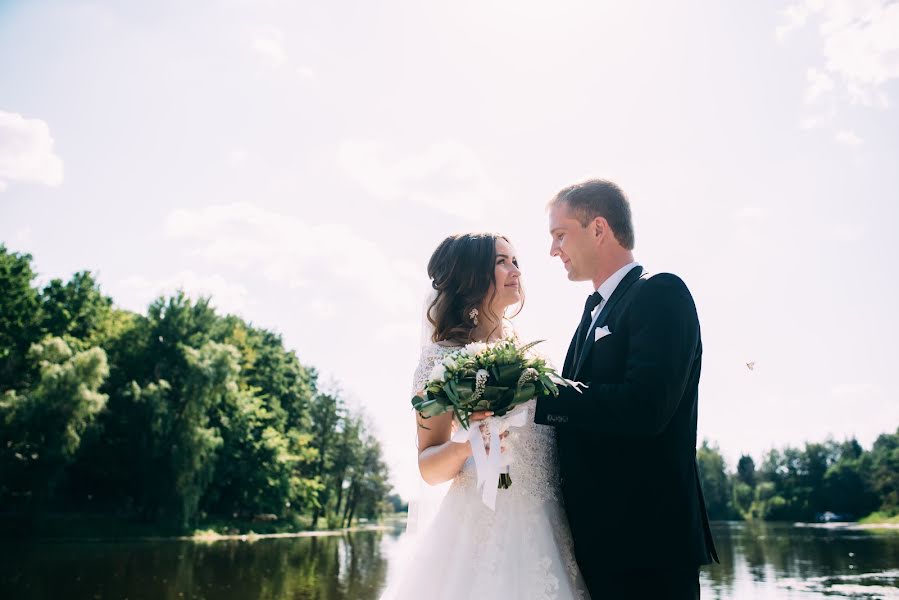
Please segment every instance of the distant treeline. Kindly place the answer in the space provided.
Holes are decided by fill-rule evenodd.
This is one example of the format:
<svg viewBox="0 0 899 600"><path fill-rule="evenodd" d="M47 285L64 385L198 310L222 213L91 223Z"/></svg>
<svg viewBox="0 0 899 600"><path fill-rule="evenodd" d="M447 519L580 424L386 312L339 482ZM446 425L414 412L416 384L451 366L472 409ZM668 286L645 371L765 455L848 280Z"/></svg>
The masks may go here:
<svg viewBox="0 0 899 600"><path fill-rule="evenodd" d="M235 316L216 314L206 297L193 301L181 292L154 300L144 315L116 308L88 271L76 273L67 283L56 278L37 290L30 255L12 252L0 243L0 514L80 513L104 514L187 531L208 522L257 519L308 527L345 527L359 517L373 518L400 505L398 497L389 496L388 474L378 442L368 434L361 415L349 410L338 393L319 390L316 372L284 347L280 335L254 326Z"/></svg>
<svg viewBox="0 0 899 600"><path fill-rule="evenodd" d="M759 466L749 455L740 456L736 472L728 472L717 445L704 441L697 453L701 481L710 518L724 520L732 519L785 521L813 521L821 519L824 513L833 513L839 518L859 519L877 510L883 518L899 514L899 429L895 434L881 434L867 452L854 438L840 442L829 440L822 443L806 443L804 448L789 447L769 450Z"/></svg>

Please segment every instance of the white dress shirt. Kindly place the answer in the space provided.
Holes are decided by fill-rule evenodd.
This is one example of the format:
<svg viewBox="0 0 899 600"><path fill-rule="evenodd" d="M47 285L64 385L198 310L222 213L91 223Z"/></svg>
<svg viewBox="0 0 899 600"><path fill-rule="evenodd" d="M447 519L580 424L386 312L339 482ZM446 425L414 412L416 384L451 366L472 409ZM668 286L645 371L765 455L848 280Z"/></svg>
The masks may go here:
<svg viewBox="0 0 899 600"><path fill-rule="evenodd" d="M602 300L594 309L592 313L592 322L585 339L589 341L593 327L596 323L598 317L608 300L612 295L617 287L629 271L640 264L636 261L625 265L605 280L596 290L602 296Z"/></svg>

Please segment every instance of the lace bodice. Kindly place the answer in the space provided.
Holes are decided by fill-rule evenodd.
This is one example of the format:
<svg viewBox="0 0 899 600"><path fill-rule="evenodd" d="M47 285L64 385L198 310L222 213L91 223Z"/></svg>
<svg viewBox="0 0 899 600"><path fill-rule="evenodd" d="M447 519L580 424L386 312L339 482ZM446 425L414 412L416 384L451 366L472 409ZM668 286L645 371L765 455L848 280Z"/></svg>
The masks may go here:
<svg viewBox="0 0 899 600"><path fill-rule="evenodd" d="M510 468L510 475L513 482L511 488L499 490L499 494L512 495L531 498L535 502L560 501L554 432L552 427L534 424L535 399L521 406L528 411L526 423L523 427L511 429L509 437L505 441L506 452L512 459L513 463ZM457 348L444 346L437 344L431 344L423 348L420 361L413 380L413 394L421 391L428 380L434 363ZM455 479L451 489L474 490L477 480L473 459L469 458ZM481 428L485 443L489 440L490 426L497 418L488 418L482 422Z"/></svg>

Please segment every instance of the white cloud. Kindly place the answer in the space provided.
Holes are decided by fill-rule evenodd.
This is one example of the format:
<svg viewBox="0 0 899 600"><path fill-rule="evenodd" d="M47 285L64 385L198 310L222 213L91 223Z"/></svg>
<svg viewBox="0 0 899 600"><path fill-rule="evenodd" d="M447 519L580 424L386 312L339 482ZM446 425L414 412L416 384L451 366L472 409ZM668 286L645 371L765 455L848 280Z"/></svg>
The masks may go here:
<svg viewBox="0 0 899 600"><path fill-rule="evenodd" d="M447 141L433 144L422 151L398 156L381 143L372 141L348 140L340 144L337 155L338 165L376 199L389 202L403 201L424 205L445 213L474 220L482 216L487 205L501 199L503 193L491 180L480 158L473 149L457 141Z"/></svg>
<svg viewBox="0 0 899 600"><path fill-rule="evenodd" d="M805 100L809 105L821 96L834 89L834 83L832 78L825 73L814 68L810 68L807 72L808 87L807 87Z"/></svg>
<svg viewBox="0 0 899 600"><path fill-rule="evenodd" d="M232 148L228 154L228 161L230 165L235 166L239 166L245 163L249 155L248 151L243 148Z"/></svg>
<svg viewBox="0 0 899 600"><path fill-rule="evenodd" d="M4 190L11 181L16 181L54 186L61 185L63 178L63 162L54 152L54 144L47 123L39 119L27 119L19 114L0 111L0 193Z"/></svg>
<svg viewBox="0 0 899 600"><path fill-rule="evenodd" d="M835 136L836 141L840 143L852 146L856 146L861 145L863 141L854 131L848 130L840 130Z"/></svg>
<svg viewBox="0 0 899 600"><path fill-rule="evenodd" d="M776 34L779 40L785 39L788 34L794 30L804 26L808 18L809 11L805 4L799 3L790 6L785 9L782 14L786 20L786 23L776 28Z"/></svg>
<svg viewBox="0 0 899 600"><path fill-rule="evenodd" d="M734 216L738 219L743 220L758 220L766 218L768 215L768 211L764 208L757 205L746 205L736 212Z"/></svg>
<svg viewBox="0 0 899 600"><path fill-rule="evenodd" d="M886 107L888 102L882 85L899 77L899 3L888 0L803 0L788 7L783 13L787 23L777 28L777 36L783 40L791 31L805 27L813 18L819 22L817 30L820 36L824 72L810 68L809 84L806 94L806 99L816 97L828 89L834 83L824 78L834 77L840 80L852 102Z"/></svg>
<svg viewBox="0 0 899 600"><path fill-rule="evenodd" d="M239 313L247 307L249 295L248 291L243 285L231 283L224 277L218 274L201 275L189 270L184 270L170 277L154 279L136 275L120 280L116 285L117 291L115 295L118 303L132 310L143 312L151 301L161 295L170 295L180 288L184 290L187 295L196 300L200 296L211 296L210 304L222 313Z"/></svg>
<svg viewBox="0 0 899 600"><path fill-rule="evenodd" d="M269 65L276 68L285 65L288 59L288 56L283 44L283 34L279 29L270 28L256 32L254 38L251 43L251 47L254 52Z"/></svg>
<svg viewBox="0 0 899 600"><path fill-rule="evenodd" d="M800 119L800 128L807 130L822 128L831 124L832 124L836 116L836 109L835 104L831 104L827 110L822 111L812 114L807 114Z"/></svg>
<svg viewBox="0 0 899 600"><path fill-rule="evenodd" d="M310 80L314 79L316 75L315 70L311 67L307 65L303 65L298 67L297 67L296 71L300 78L306 80Z"/></svg>
<svg viewBox="0 0 899 600"><path fill-rule="evenodd" d="M188 240L196 244L193 253L217 264L257 272L269 280L292 289L314 287L334 293L335 297L318 299L317 309L323 316L327 314L326 304L358 293L390 314L406 314L415 308L417 291L422 285L417 269L405 262L388 256L380 246L360 236L344 224L312 224L293 216L269 211L248 203L237 203L225 205L214 205L198 210L176 210L169 215L165 228L170 236Z"/></svg>

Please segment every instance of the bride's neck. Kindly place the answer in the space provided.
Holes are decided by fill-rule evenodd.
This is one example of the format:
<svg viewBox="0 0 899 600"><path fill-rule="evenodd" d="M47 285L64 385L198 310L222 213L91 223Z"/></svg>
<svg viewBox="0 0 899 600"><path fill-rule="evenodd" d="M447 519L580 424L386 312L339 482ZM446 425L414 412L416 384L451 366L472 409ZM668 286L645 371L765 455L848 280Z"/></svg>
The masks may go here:
<svg viewBox="0 0 899 600"><path fill-rule="evenodd" d="M502 322L498 323L486 318L481 318L478 325L471 331L471 339L475 341L484 342L493 342L503 338L503 331Z"/></svg>

